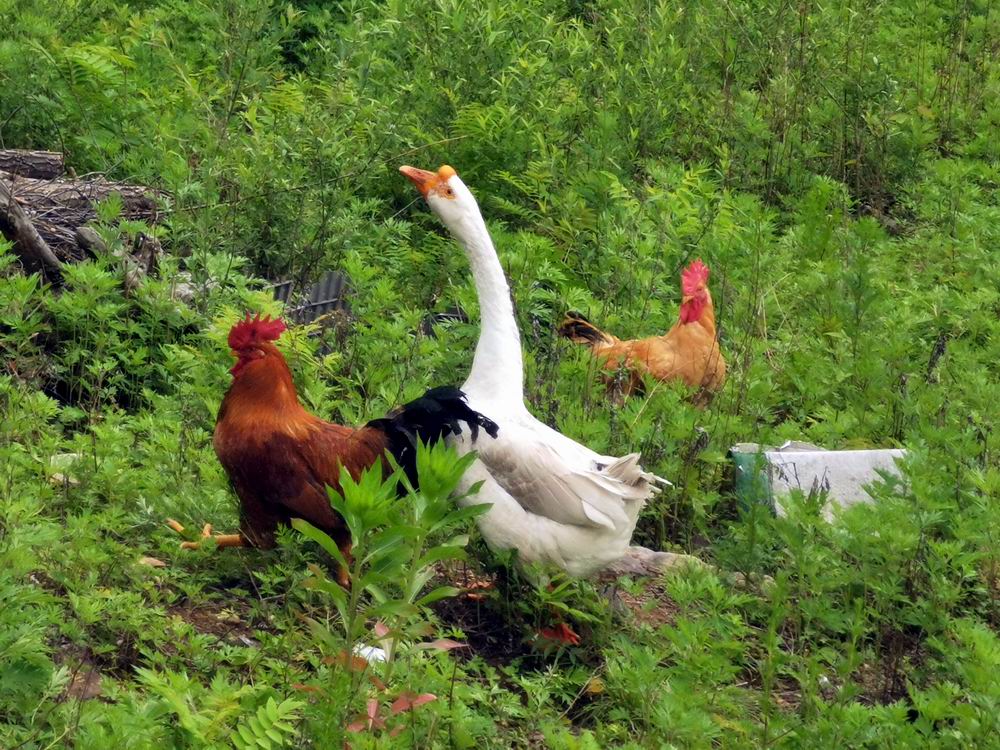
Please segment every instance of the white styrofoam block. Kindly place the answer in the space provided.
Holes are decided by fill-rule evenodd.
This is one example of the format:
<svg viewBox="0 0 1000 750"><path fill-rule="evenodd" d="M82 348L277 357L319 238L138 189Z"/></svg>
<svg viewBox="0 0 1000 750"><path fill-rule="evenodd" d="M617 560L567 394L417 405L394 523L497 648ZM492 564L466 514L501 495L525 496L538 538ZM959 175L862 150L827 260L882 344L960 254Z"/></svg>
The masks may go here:
<svg viewBox="0 0 1000 750"><path fill-rule="evenodd" d="M360 644L356 644L353 650L354 654L363 658L371 663L380 662L385 662L387 659L387 655L384 649L377 647Z"/></svg>
<svg viewBox="0 0 1000 750"><path fill-rule="evenodd" d="M899 477L897 461L906 455L906 450L895 449L835 451L790 449L783 446L784 450L765 451L776 512L784 516L785 510L781 501L789 495L794 488L807 494L814 490L827 493L828 501L823 514L830 519L834 506L847 507L859 502L872 502L871 497L864 487L880 479L879 470Z"/></svg>

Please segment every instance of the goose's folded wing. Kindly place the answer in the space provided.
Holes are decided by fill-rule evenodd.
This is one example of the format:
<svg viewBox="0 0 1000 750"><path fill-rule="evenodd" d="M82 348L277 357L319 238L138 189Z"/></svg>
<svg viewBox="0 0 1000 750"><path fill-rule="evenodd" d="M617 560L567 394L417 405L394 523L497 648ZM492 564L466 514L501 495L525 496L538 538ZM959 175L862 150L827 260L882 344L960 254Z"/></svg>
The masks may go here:
<svg viewBox="0 0 1000 750"><path fill-rule="evenodd" d="M647 482L629 483L595 462L534 437L527 430L516 438L498 440L480 450L479 457L494 479L526 510L564 524L615 529L630 522L625 503L645 500L655 491Z"/></svg>

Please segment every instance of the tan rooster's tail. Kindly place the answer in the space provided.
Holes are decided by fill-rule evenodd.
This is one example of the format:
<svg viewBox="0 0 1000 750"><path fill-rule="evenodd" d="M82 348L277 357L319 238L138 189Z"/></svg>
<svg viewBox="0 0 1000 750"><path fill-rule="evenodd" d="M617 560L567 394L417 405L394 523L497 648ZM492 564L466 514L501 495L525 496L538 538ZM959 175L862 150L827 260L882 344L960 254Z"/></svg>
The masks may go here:
<svg viewBox="0 0 1000 750"><path fill-rule="evenodd" d="M558 333L576 343L592 346L599 344L613 345L616 339L600 330L588 321L584 316L579 313L571 311L567 313L566 317L558 328Z"/></svg>

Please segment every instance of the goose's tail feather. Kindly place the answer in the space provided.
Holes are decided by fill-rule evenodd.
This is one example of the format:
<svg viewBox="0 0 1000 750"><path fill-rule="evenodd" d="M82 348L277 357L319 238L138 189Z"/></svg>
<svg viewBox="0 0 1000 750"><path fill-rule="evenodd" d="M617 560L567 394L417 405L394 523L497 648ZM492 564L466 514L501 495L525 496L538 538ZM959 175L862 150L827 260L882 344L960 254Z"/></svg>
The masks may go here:
<svg viewBox="0 0 1000 750"><path fill-rule="evenodd" d="M616 459L607 464L603 469L604 473L632 486L649 486L649 496L658 494L664 486L673 486L669 480L644 470L640 464L640 453L632 453Z"/></svg>

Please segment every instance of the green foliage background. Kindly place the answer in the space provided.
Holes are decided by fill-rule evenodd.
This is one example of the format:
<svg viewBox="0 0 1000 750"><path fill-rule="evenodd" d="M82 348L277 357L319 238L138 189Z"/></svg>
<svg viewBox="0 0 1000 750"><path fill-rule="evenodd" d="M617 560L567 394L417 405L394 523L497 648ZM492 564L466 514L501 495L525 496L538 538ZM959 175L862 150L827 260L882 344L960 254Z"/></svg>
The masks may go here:
<svg viewBox="0 0 1000 750"><path fill-rule="evenodd" d="M225 331L245 308L279 312L263 281L345 269L351 280L351 323L289 333L286 347L305 404L324 417L358 424L436 384L463 381L477 332L475 297L464 256L417 201L396 167L454 165L479 198L512 284L528 360L527 389L535 413L602 452L642 450L646 465L676 482L642 518L637 541L688 550L759 583L742 590L714 573L676 574L665 585L679 612L668 625L613 625L605 611L581 652L498 663L422 653L409 664L411 682L448 699L422 706L403 736L411 745L474 747L992 747L999 733L1000 404L1000 16L989 0L833 2L393 2L0 0L0 146L61 149L78 174L95 170L168 190L167 221L155 230L172 254L160 276L126 298L115 261L96 260L70 268L60 291L22 274L8 246L0 260L0 746L25 748L220 747L253 717L295 727L271 742L334 747L357 705L296 615L330 619L332 608L299 586L311 551L292 544L275 554L181 555L163 517L233 527L237 510L209 445L216 407L228 382ZM622 338L664 331L677 316L679 268L696 256L709 263L730 380L708 410L694 409L677 388L610 406L585 353L554 337L554 324L572 307ZM830 448L907 446L907 479L830 527L807 500L781 521L739 505L724 483L725 451L735 441L778 442L805 439ZM197 609L250 623L253 647L192 624ZM103 673L101 699L79 699L81 663ZM189 273L199 294L190 308L171 298L177 272ZM460 305L472 319L423 328L424 316ZM119 222L110 206L98 228L112 239L142 229ZM403 739L352 734L354 746L389 746ZM301 705L292 684L323 687ZM168 561L165 570L135 564L146 553Z"/></svg>

